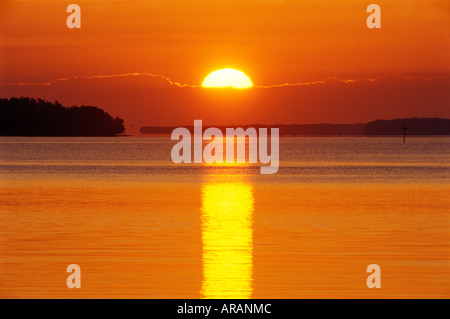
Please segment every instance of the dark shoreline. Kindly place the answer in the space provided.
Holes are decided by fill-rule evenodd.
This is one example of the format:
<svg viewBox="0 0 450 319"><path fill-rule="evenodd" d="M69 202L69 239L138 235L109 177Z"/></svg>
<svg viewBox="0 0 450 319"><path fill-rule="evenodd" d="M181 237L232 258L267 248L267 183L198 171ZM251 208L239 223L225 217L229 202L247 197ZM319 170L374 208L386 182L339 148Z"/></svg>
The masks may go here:
<svg viewBox="0 0 450 319"><path fill-rule="evenodd" d="M245 129L252 127L258 130L260 128L276 127L280 129L280 136L396 136L405 134L409 136L427 136L434 135L443 136L450 135L450 119L434 118L409 118L405 119L381 120L372 121L365 124L360 123L352 124L285 124L263 125L259 124L235 126L215 126L225 133L227 127L241 127ZM140 129L140 134L147 135L169 135L177 126L145 126ZM192 133L194 128L190 125L185 127ZM208 128L214 126L204 126L203 130Z"/></svg>

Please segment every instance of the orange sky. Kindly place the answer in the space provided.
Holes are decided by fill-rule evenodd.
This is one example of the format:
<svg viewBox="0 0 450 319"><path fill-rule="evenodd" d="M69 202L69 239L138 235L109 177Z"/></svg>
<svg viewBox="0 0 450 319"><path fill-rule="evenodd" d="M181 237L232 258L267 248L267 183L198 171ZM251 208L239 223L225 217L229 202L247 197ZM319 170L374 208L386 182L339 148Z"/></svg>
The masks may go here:
<svg viewBox="0 0 450 319"><path fill-rule="evenodd" d="M417 81L409 86L401 76L391 81L392 88L399 85L407 96L410 89L419 89L421 102L432 101L436 106L424 106L425 113L417 105L413 110L431 116L445 116L449 101L447 76L437 87L417 84L420 79L449 74L450 5L444 0L399 0L379 1L343 0L339 1L323 0L284 1L280 0L160 0L132 1L110 0L76 0L82 10L82 28L77 30L66 28L66 7L70 2L54 0L2 0L0 6L0 83L29 83L46 82L73 76L89 76L137 73L159 74L175 82L198 86L209 72L226 67L236 68L245 72L259 86L320 81L332 77L343 79L371 79L393 75L413 77ZM192 116L178 117L164 106L172 106L170 97L153 81L124 77L119 77L114 85L121 87L122 95L116 97L120 104L109 98L108 81L93 80L66 81L50 87L18 87L14 85L0 85L0 96L7 97L18 94L59 100L68 105L83 103L96 105L122 116L134 116L149 124L162 123L176 123L190 120ZM321 93L302 90L282 95L279 89L265 89L264 99L256 98L261 93L249 93L247 97L254 105L237 117L247 113L239 122L251 122L251 112L257 111L257 104L276 97L284 101L260 106L275 114L281 120L291 119L292 110L301 103L312 110L296 111L294 121L300 123L321 121L334 122L350 122L370 120L372 116L414 116L398 96L398 90L373 91L373 82L363 81L358 86L352 85L342 92L342 112L331 119L327 110L332 108L333 99L323 99L326 90ZM379 99L385 104L372 106L405 109L410 112L377 112L362 109L356 117L351 110L361 106L363 91L370 95L386 94ZM366 27L366 6L375 1L382 9L382 29L371 30ZM173 94L178 109L195 109L205 92ZM218 100L216 95L211 106L201 103L206 109L198 115L213 114L217 104L225 103L227 98ZM123 105L127 99L137 100L138 106ZM136 115L144 109L145 113L155 115L152 119ZM255 120L268 122L272 117L263 118L256 116ZM89 87L93 92L84 92L81 87ZM96 91L104 93L95 94L97 85L103 88ZM325 85L315 84L319 90Z"/></svg>

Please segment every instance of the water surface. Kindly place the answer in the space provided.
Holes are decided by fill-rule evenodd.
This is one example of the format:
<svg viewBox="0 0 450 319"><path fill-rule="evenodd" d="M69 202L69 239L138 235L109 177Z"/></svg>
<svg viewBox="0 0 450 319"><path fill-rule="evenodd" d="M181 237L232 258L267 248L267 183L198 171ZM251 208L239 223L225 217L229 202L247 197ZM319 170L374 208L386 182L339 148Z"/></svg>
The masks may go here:
<svg viewBox="0 0 450 319"><path fill-rule="evenodd" d="M354 298L450 297L449 199L449 137L410 137L404 145L400 137L364 138L280 138L280 169L276 175L260 175L258 165L175 165L171 163L170 150L174 143L167 138L127 137L101 138L29 138L9 137L0 139L0 297L15 298L57 297L61 298L98 297L169 298ZM66 266L73 263L80 265L82 274L82 289L66 288ZM382 273L382 289L368 289L366 267L374 263L380 265Z"/></svg>

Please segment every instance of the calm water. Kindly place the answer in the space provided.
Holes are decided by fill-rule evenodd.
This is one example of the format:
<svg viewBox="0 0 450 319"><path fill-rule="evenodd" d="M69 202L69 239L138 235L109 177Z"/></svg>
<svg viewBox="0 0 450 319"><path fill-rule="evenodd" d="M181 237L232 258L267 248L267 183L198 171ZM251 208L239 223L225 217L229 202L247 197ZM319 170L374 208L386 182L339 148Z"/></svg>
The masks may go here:
<svg viewBox="0 0 450 319"><path fill-rule="evenodd" d="M449 158L450 137L409 137L404 145L400 137L366 138L282 138L280 142L280 169L276 175L260 175L258 166L171 164L170 153L173 143L167 138L131 137L98 138L2 138L0 144L0 298L45 297L73 298L89 297L180 298L287 298L450 297ZM82 289L66 288L66 266L74 263L81 266ZM369 289L366 285L366 266L374 263L381 266L381 289Z"/></svg>

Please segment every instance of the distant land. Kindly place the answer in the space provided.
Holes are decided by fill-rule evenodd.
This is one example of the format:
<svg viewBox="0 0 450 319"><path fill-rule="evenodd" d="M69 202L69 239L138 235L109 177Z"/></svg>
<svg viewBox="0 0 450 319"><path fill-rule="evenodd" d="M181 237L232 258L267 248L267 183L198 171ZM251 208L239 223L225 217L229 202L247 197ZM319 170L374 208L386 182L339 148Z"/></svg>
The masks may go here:
<svg viewBox="0 0 450 319"><path fill-rule="evenodd" d="M124 120L118 117L113 118L110 114L95 106L78 106L64 107L58 102L50 102L40 99L22 97L6 99L0 97L0 136L114 136L125 132ZM264 125L260 124L244 125L215 126L225 132L227 127L241 127L245 128L252 127L258 129L262 127L279 127L281 136L369 136L392 135L402 135L405 130L407 135L450 135L450 119L438 118L405 118L401 119L386 120L380 119L367 123L345 124L284 124ZM139 132L146 135L170 135L177 126L142 126ZM193 125L184 126L193 132ZM204 129L212 126L203 126Z"/></svg>
<svg viewBox="0 0 450 319"><path fill-rule="evenodd" d="M110 114L97 107L91 106L79 106L65 107L57 102L52 103L41 99L21 98L12 98L8 99L0 99L0 136L113 136L125 132L124 120L117 117L113 118Z"/></svg>
<svg viewBox="0 0 450 319"><path fill-rule="evenodd" d="M409 118L405 119L381 120L372 121L366 124L364 128L364 135L394 135L403 134L403 128L405 128L408 135L450 135L450 119L434 118Z"/></svg>
<svg viewBox="0 0 450 319"><path fill-rule="evenodd" d="M253 127L257 129L261 127L278 127L280 130L280 136L353 136L390 135L403 135L405 127L407 135L450 135L450 119L434 118L407 118L403 119L383 120L376 120L365 124L361 123L353 124L289 124L261 125L259 124L238 126L245 129L249 127ZM157 135L170 135L172 131L177 127L173 126L145 126L140 129L140 134ZM193 125L185 127L191 132L193 132ZM224 132L227 126L216 126ZM204 125L203 129L210 127Z"/></svg>

